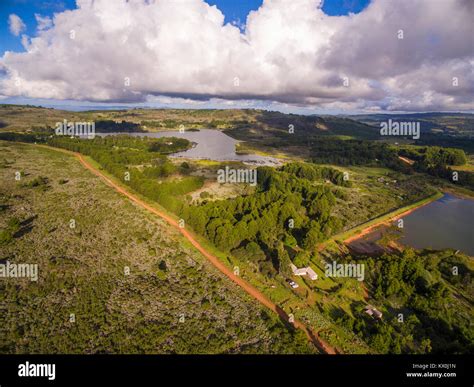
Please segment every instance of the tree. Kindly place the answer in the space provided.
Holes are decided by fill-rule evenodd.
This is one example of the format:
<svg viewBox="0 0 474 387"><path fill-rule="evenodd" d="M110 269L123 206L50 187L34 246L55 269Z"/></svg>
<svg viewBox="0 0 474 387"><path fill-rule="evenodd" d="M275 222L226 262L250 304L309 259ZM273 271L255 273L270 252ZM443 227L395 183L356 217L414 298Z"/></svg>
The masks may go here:
<svg viewBox="0 0 474 387"><path fill-rule="evenodd" d="M323 236L320 230L320 228L319 224L313 221L311 221L310 226L310 228L306 234L305 239L304 237L303 245L306 250L312 250L323 240Z"/></svg>

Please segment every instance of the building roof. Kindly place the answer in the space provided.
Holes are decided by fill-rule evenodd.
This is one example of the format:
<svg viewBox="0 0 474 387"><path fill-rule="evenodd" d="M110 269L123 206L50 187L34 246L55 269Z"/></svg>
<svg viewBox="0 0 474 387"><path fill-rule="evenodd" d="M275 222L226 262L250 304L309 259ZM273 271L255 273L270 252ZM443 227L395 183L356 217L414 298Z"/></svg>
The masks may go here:
<svg viewBox="0 0 474 387"><path fill-rule="evenodd" d="M307 275L313 280L317 279L319 277L311 267L299 268L298 268L293 264L290 265L290 266L294 275L303 276L303 275Z"/></svg>
<svg viewBox="0 0 474 387"><path fill-rule="evenodd" d="M375 316L377 318L381 319L383 315L382 312L378 311L375 307L368 305L364 308L365 313L366 313L371 316Z"/></svg>
<svg viewBox="0 0 474 387"><path fill-rule="evenodd" d="M306 270L307 275L312 279L317 279L318 277L318 276L315 272L311 267L307 267Z"/></svg>
<svg viewBox="0 0 474 387"><path fill-rule="evenodd" d="M381 318L382 316L382 312L381 312L376 309L374 309L373 312L376 317Z"/></svg>

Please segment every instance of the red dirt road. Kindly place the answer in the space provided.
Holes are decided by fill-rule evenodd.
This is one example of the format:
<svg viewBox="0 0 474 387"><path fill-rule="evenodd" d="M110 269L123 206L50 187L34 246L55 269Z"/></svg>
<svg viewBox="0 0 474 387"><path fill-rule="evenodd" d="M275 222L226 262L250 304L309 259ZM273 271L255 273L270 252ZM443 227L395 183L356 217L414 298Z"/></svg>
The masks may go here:
<svg viewBox="0 0 474 387"><path fill-rule="evenodd" d="M415 161L405 157L399 156L398 158L409 165L413 165L415 162Z"/></svg>
<svg viewBox="0 0 474 387"><path fill-rule="evenodd" d="M310 341L321 351L327 354L336 354L335 348L333 348L323 340L314 332L304 324L297 320L290 322L289 316L279 307L270 300L262 293L246 281L236 275L215 256L209 253L193 236L189 231L184 228L180 227L177 221L168 215L149 205L114 182L109 178L84 159L80 153L73 152L48 146L43 146L48 148L75 156L84 167L103 180L118 192L125 196L141 207L165 220L169 224L180 231L183 236L212 264L222 273L243 289L251 296L266 307L274 312L287 324L292 324L295 328L303 330Z"/></svg>

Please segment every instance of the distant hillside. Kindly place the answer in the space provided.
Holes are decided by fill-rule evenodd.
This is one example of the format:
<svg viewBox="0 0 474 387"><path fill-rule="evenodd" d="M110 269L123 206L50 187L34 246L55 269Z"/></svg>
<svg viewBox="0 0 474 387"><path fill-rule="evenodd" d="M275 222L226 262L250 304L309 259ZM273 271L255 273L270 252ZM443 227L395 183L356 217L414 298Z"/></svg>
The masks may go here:
<svg viewBox="0 0 474 387"><path fill-rule="evenodd" d="M294 134L297 136L310 134L328 136L334 135L354 138L373 139L378 138L378 131L368 125L346 118L331 116L324 117L299 115L248 109L213 110L167 109L141 109L113 110L74 112L49 108L20 105L0 105L0 131L26 131L51 130L56 123L64 120L71 121L93 121L97 122L110 121L129 123L129 126L139 125L138 130L157 131L176 130L183 126L187 129L196 128L207 128L223 130L228 130L230 134L242 139L251 139L256 132L259 136L270 137L288 134L290 127L294 128Z"/></svg>
<svg viewBox="0 0 474 387"><path fill-rule="evenodd" d="M420 127L422 132L429 132L439 134L462 136L474 136L474 114L464 113L413 113L409 114L380 114L358 115L347 116L354 120L371 125L379 127L380 122L387 121L388 119L392 119L392 121L413 121L420 122Z"/></svg>
<svg viewBox="0 0 474 387"><path fill-rule="evenodd" d="M464 113L439 113L423 113L401 114L379 114L359 115L347 116L364 124L372 125L378 129L380 127L380 123L392 119L391 121L420 122L421 137L416 141L416 145L427 145L447 147L453 147L462 149L469 153L474 154L474 143L472 140L474 136L474 114Z"/></svg>
<svg viewBox="0 0 474 387"><path fill-rule="evenodd" d="M96 110L76 112L24 105L0 105L0 131L52 131L58 121L95 121L97 132L112 131L119 132L158 131L177 130L182 127L189 129L211 128L224 131L229 135L250 145L268 148L279 148L286 147L295 148L293 153L300 154L302 147L306 147L315 139L331 138L341 140L382 140L390 142L401 140L394 138L380 138L380 122L390 119L397 121L415 121L420 122L422 137L416 141L416 145L435 145L461 148L470 153L474 153L474 142L465 140L474 137L474 115L466 113L426 113L404 114L375 114L347 116L286 114L279 112L251 109L230 109L224 110L202 109L137 109L115 110ZM412 142L411 138L404 141Z"/></svg>

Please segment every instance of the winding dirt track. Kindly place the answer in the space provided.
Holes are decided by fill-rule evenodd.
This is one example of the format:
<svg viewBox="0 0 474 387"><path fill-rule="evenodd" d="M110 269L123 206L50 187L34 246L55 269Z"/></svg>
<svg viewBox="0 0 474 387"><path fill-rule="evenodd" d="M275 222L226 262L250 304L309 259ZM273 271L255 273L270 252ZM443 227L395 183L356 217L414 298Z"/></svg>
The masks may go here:
<svg viewBox="0 0 474 387"><path fill-rule="evenodd" d="M212 264L222 273L238 285L250 295L266 307L276 313L284 322L304 331L309 340L322 352L328 354L336 354L336 350L318 336L318 334L296 319L292 322L290 322L289 316L279 307L270 300L262 293L246 281L236 275L215 256L209 253L193 236L188 230L180 227L177 221L165 213L160 211L146 203L126 190L106 176L92 165L79 153L43 145L37 145L39 146L72 155L76 157L84 167L103 180L118 192L125 196L141 207L165 220L169 224L176 229L180 231L183 236Z"/></svg>

